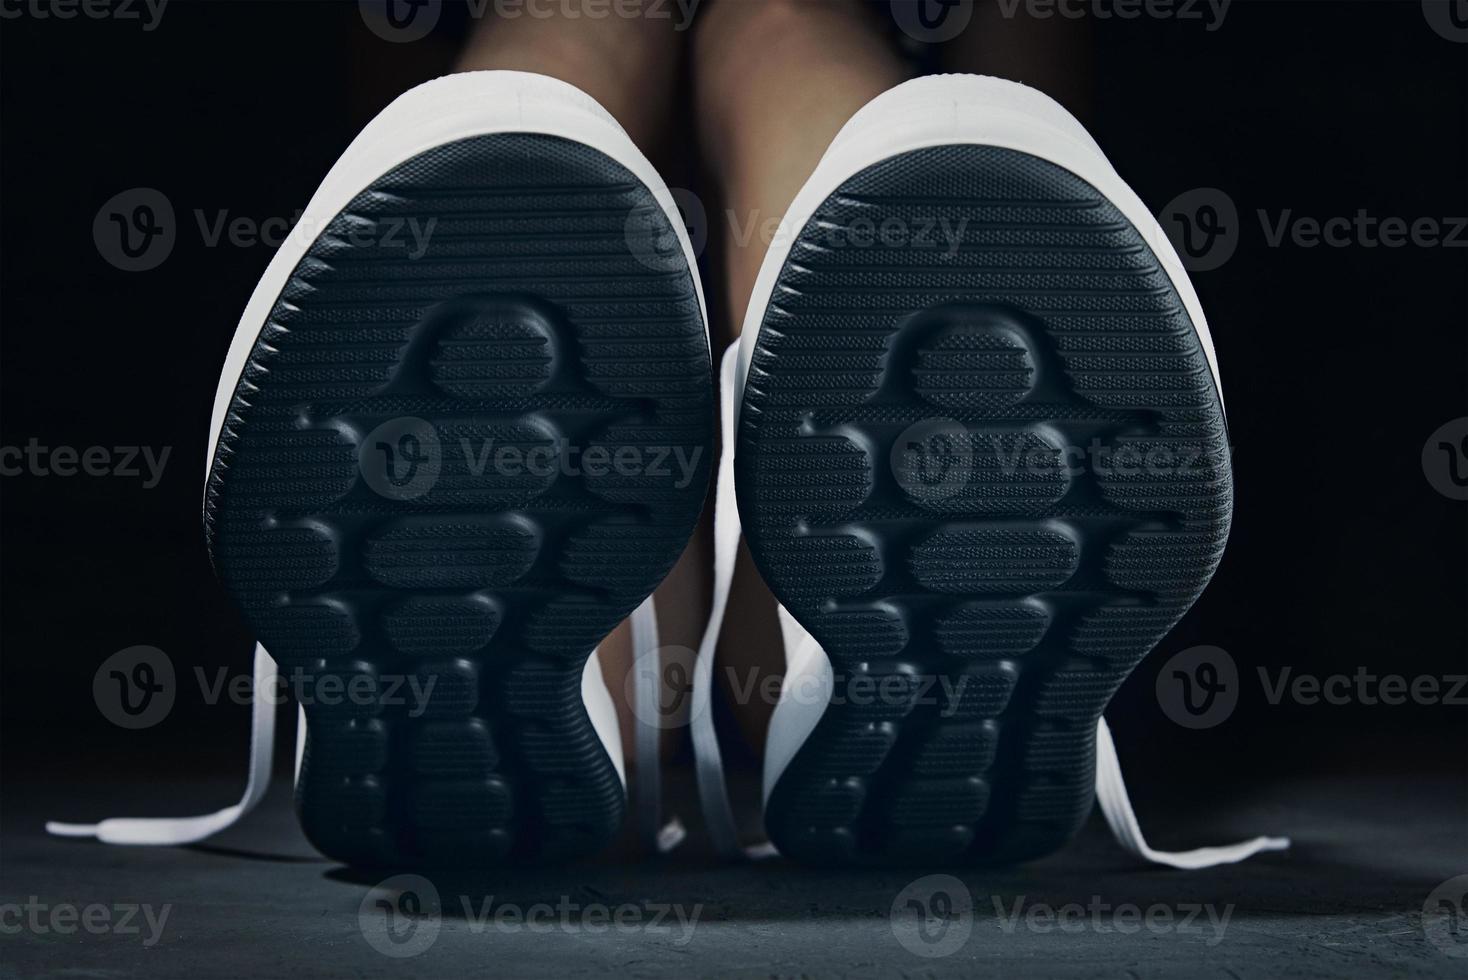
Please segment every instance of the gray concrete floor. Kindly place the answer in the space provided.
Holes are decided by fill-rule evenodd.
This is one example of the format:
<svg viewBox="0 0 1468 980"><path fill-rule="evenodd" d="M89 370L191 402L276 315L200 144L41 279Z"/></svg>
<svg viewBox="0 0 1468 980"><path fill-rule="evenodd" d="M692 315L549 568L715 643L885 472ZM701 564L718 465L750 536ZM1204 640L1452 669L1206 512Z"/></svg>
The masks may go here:
<svg viewBox="0 0 1468 980"><path fill-rule="evenodd" d="M0 977L578 977L583 976L904 977L1203 977L1468 976L1468 922L1459 931L1422 908L1437 885L1468 872L1468 802L1462 777L1337 777L1265 788L1247 800L1185 793L1192 815L1143 814L1157 844L1177 846L1270 832L1294 834L1295 850L1233 867L1189 874L1136 867L1113 846L1097 821L1064 853L1017 869L951 871L957 882L914 872L816 872L776 860L755 865L721 866L695 842L667 859L643 862L614 857L573 868L507 871L479 877L435 876L431 888L410 881L410 897L317 857L297 830L286 785L279 785L252 819L206 846L184 849L121 848L45 837L42 819L121 812L187 812L187 804L222 805L238 787L223 782L155 787L49 779L43 784L9 782L0 823ZM406 910L410 915L391 932L387 914Z"/></svg>

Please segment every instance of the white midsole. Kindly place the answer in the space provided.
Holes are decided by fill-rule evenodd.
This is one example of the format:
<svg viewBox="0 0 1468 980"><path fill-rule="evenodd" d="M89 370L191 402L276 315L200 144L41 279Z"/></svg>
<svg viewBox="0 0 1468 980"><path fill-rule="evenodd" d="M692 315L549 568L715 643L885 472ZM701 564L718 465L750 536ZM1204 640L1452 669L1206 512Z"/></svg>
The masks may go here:
<svg viewBox="0 0 1468 980"><path fill-rule="evenodd" d="M774 286L799 234L825 200L857 172L892 157L931 146L971 144L1009 148L1054 163L1091 184L1138 229L1166 272L1196 330L1222 404L1222 389L1213 343L1199 299L1170 240L1141 199L1121 180L1092 137L1059 103L1032 88L1002 79L973 75L935 75L911 80L876 97L848 120L790 206L760 268L743 325L735 383L736 429L749 366ZM787 660L782 695L773 712L766 741L763 781L765 803L782 773L823 716L833 687L831 662L817 642L782 608Z"/></svg>
<svg viewBox="0 0 1468 980"><path fill-rule="evenodd" d="M652 192L678 236L696 290L707 337L707 315L695 256L685 224L664 181L610 114L590 97L572 85L547 76L515 71L483 71L453 74L414 87L397 98L364 127L327 174L255 288L236 328L220 376L213 406L205 471L206 487L227 412L251 352L270 313L292 273L319 234L351 200L392 168L438 146L476 136L517 133L557 136L589 146L624 166ZM626 786L625 767L615 705L594 655L587 659L581 691L591 722Z"/></svg>

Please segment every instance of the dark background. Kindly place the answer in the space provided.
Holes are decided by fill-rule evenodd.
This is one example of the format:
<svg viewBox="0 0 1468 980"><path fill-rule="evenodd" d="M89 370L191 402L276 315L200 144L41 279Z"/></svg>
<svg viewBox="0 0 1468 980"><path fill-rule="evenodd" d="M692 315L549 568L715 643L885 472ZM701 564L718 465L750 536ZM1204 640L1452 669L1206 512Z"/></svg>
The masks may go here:
<svg viewBox="0 0 1468 980"><path fill-rule="evenodd" d="M1468 714L1462 706L1271 706L1253 676L1256 665L1292 665L1297 673L1468 673L1468 505L1439 495L1425 478L1420 455L1429 433L1468 412L1468 248L1269 247L1256 215L1426 217L1468 216L1468 46L1434 34L1416 0L1333 3L1235 0L1220 30L1174 20L1094 21L1092 131L1119 171L1154 210L1192 187L1220 187L1239 206L1239 250L1222 268L1193 275L1216 339L1235 447L1237 499L1231 544L1210 590L1125 687L1109 713L1135 786L1199 775L1236 785L1342 769L1463 771ZM209 417L219 368L242 307L270 258L269 247L205 246L193 210L259 219L294 214L356 132L400 90L448 69L467 17L453 10L427 41L390 45L367 29L356 3L170 2L156 31L123 21L4 19L0 33L0 445L172 447L162 484L146 491L138 478L0 478L0 633L3 771L7 779L243 772L247 709L202 704L189 683L165 723L126 733L102 718L90 697L92 673L109 654L136 643L162 647L186 677L194 666L249 671L250 636L210 573L199 516ZM1239 709L1219 728L1188 732L1162 715L1152 685L1171 653L1205 642L1228 649L1246 677ZM99 208L116 192L139 186L161 189L178 213L178 244L158 269L121 272L100 257L90 229ZM130 811L153 799L140 781ZM719 317L719 290L709 286L710 310ZM79 800L75 817L100 816Z"/></svg>

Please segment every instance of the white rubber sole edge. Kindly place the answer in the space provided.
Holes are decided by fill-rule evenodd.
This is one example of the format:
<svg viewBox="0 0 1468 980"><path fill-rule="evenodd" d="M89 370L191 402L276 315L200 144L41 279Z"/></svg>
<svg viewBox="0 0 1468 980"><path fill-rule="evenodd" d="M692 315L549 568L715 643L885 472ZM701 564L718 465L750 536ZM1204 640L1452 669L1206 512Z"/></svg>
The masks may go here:
<svg viewBox="0 0 1468 980"><path fill-rule="evenodd" d="M973 144L1013 149L1054 163L1091 184L1137 228L1169 277L1196 330L1222 405L1223 395L1214 346L1199 299L1174 248L1152 212L1122 180L1084 127L1061 105L1035 89L1003 79L974 75L936 75L910 80L876 97L848 120L790 206L762 263L745 317L734 390L742 394L736 401L735 431L751 359L775 283L798 236L820 205L851 177L870 166L903 153L935 146ZM823 715L832 689L832 666L820 645L781 607L788 663L781 697L773 712L767 737L763 774L764 801ZM825 697L810 697L812 691L825 693Z"/></svg>
<svg viewBox="0 0 1468 980"><path fill-rule="evenodd" d="M624 166L652 192L676 232L692 276L707 337L707 312L695 256L684 221L665 182L610 114L585 92L555 78L520 71L484 71L453 74L416 86L395 99L363 129L329 171L253 291L231 341L215 394L204 477L206 487L227 413L250 353L292 272L321 232L355 196L397 165L438 146L474 136L516 133L556 136L587 145ZM581 690L588 714L626 789L625 768L615 706L594 655L587 659Z"/></svg>

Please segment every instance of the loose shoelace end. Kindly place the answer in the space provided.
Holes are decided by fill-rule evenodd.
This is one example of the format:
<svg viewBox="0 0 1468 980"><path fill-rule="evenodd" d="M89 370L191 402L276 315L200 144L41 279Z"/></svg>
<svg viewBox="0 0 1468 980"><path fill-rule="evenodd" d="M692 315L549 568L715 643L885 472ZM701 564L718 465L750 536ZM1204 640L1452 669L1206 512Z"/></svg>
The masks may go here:
<svg viewBox="0 0 1468 980"><path fill-rule="evenodd" d="M675 817L660 828L656 836L655 845L656 852L660 854L667 854L682 844L687 837L687 831L685 826L679 818Z"/></svg>
<svg viewBox="0 0 1468 980"><path fill-rule="evenodd" d="M48 821L45 825L46 832L54 836L74 838L93 838L97 836L99 827L95 824L77 824L54 821Z"/></svg>

